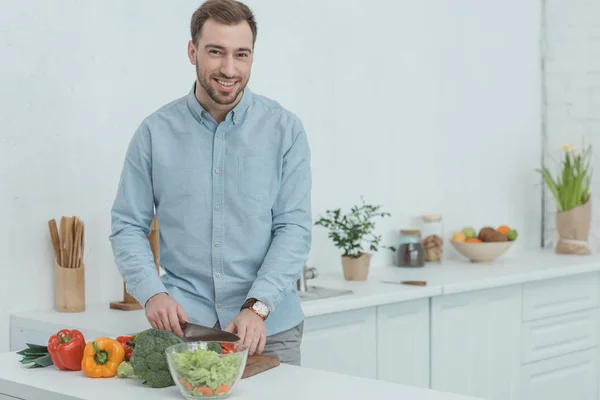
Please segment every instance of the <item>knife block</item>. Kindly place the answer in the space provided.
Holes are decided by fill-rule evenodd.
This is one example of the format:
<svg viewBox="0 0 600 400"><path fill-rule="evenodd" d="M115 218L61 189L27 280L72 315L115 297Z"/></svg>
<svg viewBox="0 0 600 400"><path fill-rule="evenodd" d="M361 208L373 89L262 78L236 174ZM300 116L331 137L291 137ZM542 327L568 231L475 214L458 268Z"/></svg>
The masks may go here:
<svg viewBox="0 0 600 400"><path fill-rule="evenodd" d="M143 308L141 304L130 294L126 291L126 284L123 280L123 301L115 301L110 303L110 308L113 309L125 311L139 310ZM155 265L158 275L159 273L159 258L160 254L159 247L159 229L157 220L155 216L151 225L151 233L147 238L149 241L154 258Z"/></svg>

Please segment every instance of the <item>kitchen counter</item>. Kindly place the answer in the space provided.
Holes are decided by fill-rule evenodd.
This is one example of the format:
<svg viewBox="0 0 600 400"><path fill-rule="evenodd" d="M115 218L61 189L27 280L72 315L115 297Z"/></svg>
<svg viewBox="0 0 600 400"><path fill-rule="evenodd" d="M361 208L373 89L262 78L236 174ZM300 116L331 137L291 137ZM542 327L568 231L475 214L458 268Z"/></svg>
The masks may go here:
<svg viewBox="0 0 600 400"><path fill-rule="evenodd" d="M446 261L442 263L428 263L424 268L409 268L389 267L375 268L370 276L370 280L377 282L385 280L391 281L416 280L426 281L429 288L440 288L440 295L454 294L549 279L566 277L591 272L600 272L600 255L559 255L554 253L552 249L536 250L509 251L502 257L490 263L472 263L465 259Z"/></svg>
<svg viewBox="0 0 600 400"><path fill-rule="evenodd" d="M354 292L350 294L317 300L303 301L302 306L307 318L328 314L419 299L472 291L547 279L564 277L589 272L600 271L600 257L595 255L589 256L579 256L557 255L550 250L509 251L509 252L492 263L476 264L463 260L451 260L440 263L428 263L424 268L401 268L393 266L372 268L367 281L344 281L340 267L339 272L322 274L316 278L307 281L309 286L319 286L336 289L348 289ZM60 313L51 309L20 312L10 315L11 337L11 350L15 350L12 342L16 341L19 334L24 331L40 333L41 338L47 337L47 333L57 331L65 327L78 327L88 337L106 335L119 335L125 332L137 332L150 327L147 321L143 310L129 311L112 310L107 303L87 304L87 311L80 313ZM382 282L400 282L406 280L415 280L428 282L426 286L413 286Z"/></svg>
<svg viewBox="0 0 600 400"><path fill-rule="evenodd" d="M354 399L378 398L422 400L477 400L477 398L464 396L408 386L320 371L283 364L276 368L247 379L241 380L229 399L259 400ZM175 386L159 389L147 388L135 378L125 379L114 378L102 379L87 378L81 371L73 372L60 371L52 366L46 368L28 369L19 365L20 356L14 353L2 353L0 357L0 399L40 400L76 400L135 399L142 398L146 400L179 400L184 399Z"/></svg>
<svg viewBox="0 0 600 400"><path fill-rule="evenodd" d="M376 378L381 382L411 385L491 398L518 398L517 393L529 399L564 398L565 393L581 393L578 399L590 399L597 389L598 326L600 319L600 256L559 256L550 250L512 251L492 263L474 264L464 260L446 260L439 264L429 263L423 268L373 267L367 281L353 282L343 280L341 268L308 281L308 285L337 289L352 290L352 294L318 300L304 300L302 306L307 317L302 347L303 366L355 377ZM87 312L70 314L46 310L31 311L10 315L11 351L21 350L28 343L44 343L50 335L65 327L80 329L86 338L137 332L150 327L142 310L125 312L109 309L108 303L88 304ZM260 381L270 375L278 382L287 379L277 374L313 374L312 370L285 367L256 378ZM404 280L426 281L426 286L409 286L398 283ZM364 396L371 389L351 389ZM315 393L325 390L325 385L315 386ZM299 387L295 392L306 398L307 394ZM549 382L535 378L547 374ZM540 330L537 326L547 326L552 328ZM575 370L571 365L583 365Z"/></svg>

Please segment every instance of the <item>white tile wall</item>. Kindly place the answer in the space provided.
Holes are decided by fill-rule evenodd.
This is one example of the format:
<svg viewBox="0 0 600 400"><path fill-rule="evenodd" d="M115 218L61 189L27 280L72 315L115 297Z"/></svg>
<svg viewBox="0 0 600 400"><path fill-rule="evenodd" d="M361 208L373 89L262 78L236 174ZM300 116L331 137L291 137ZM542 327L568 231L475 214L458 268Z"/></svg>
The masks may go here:
<svg viewBox="0 0 600 400"><path fill-rule="evenodd" d="M582 136L596 148L593 165L595 173L593 184L600 182L600 17L600 0L545 0L543 24L544 34L544 73L546 151L556 158L559 154L559 146L565 143L581 144ZM555 210L553 198L547 191L545 219L545 244L552 247L555 241ZM600 212L595 212L590 240L593 249L598 250L600 246ZM593 201L598 201L598 195L593 195ZM553 162L546 156L546 161Z"/></svg>

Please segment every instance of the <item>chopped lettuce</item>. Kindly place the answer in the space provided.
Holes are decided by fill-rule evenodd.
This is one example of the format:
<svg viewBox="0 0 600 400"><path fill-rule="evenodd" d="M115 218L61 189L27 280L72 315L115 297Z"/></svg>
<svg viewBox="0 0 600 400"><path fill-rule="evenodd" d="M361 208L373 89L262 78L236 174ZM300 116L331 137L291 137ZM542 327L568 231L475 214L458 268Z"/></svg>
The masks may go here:
<svg viewBox="0 0 600 400"><path fill-rule="evenodd" d="M172 354L172 360L179 379L185 379L192 386L192 390L198 387L207 386L213 391L224 385L231 387L239 376L243 355L236 353L221 355L213 351L199 348L193 351L187 350Z"/></svg>

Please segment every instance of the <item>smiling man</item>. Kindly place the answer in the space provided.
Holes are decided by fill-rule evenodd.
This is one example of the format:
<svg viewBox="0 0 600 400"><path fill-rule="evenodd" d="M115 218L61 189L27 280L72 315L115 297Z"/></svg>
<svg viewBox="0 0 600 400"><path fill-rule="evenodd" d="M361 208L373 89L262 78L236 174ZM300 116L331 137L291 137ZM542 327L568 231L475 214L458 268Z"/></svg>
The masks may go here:
<svg viewBox="0 0 600 400"><path fill-rule="evenodd" d="M284 363L299 365L304 316L295 286L308 256L311 242L311 177L309 144L301 120L271 99L254 93L247 87L253 62L257 30L253 14L247 6L234 0L208 0L192 16L188 58L195 67L197 77L189 94L162 107L144 119L130 141L111 213L113 226L110 238L116 263L130 293L144 305L147 319L154 328L167 330L181 336L180 322L190 321L236 333L249 348L250 353L277 354ZM160 230L160 263L165 274L158 277L147 238L155 212Z"/></svg>

